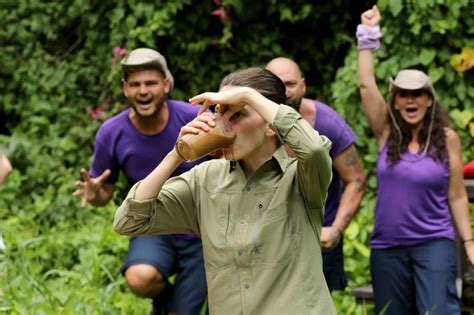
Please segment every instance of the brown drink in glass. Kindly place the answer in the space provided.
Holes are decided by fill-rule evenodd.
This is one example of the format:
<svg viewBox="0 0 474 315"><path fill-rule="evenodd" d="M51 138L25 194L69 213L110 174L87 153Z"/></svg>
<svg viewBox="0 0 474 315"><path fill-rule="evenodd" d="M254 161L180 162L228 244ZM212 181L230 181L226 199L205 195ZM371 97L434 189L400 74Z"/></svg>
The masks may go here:
<svg viewBox="0 0 474 315"><path fill-rule="evenodd" d="M201 131L197 134L186 134L177 140L176 147L178 153L185 161L191 162L196 160L225 146L233 143L235 138L235 134L232 129L229 121L220 114L216 113L215 126L211 128L211 130L207 132Z"/></svg>

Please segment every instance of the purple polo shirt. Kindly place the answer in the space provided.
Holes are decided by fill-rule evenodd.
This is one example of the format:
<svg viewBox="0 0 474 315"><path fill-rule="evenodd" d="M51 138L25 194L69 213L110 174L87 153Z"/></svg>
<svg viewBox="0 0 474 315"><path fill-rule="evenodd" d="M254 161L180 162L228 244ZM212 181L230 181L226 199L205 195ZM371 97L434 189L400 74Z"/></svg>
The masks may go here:
<svg viewBox="0 0 474 315"><path fill-rule="evenodd" d="M345 150L355 142L356 137L352 130L341 116L337 112L327 105L318 101L315 101L315 106L317 110L315 125L313 126L320 134L324 135L330 139L332 143L332 147L330 151L330 155L332 159ZM324 222L324 226L330 226L334 221L340 202L343 185L337 172L333 167L333 178L328 189L328 195L325 208Z"/></svg>
<svg viewBox="0 0 474 315"><path fill-rule="evenodd" d="M195 118L199 110L199 106L193 106L186 102L175 100L167 100L169 112L169 118L166 127L159 134L153 135L146 135L139 132L134 126L129 118L130 108L107 120L99 129L96 136L94 153L92 165L89 173L91 177L98 177L104 170L108 169L112 172L108 178L107 182L113 184L117 182L120 171L123 171L129 185L131 186L148 175L174 147L181 127ZM200 162L208 159L204 158L191 163L184 162L176 169L172 176L176 176L187 171Z"/></svg>

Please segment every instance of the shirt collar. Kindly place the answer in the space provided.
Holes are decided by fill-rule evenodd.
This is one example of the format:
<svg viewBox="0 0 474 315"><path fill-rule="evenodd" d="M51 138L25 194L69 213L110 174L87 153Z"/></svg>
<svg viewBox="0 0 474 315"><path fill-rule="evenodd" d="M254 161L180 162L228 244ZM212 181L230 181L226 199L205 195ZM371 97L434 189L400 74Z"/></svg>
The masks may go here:
<svg viewBox="0 0 474 315"><path fill-rule="evenodd" d="M284 147L284 145L280 145L274 153L272 157L272 158L276 160L282 172L284 172L292 159L289 157Z"/></svg>
<svg viewBox="0 0 474 315"><path fill-rule="evenodd" d="M273 154L271 159L276 161L281 171L284 172L286 169L291 160L291 159L286 152L286 151L283 145L282 145L277 148L277 149ZM229 173L233 172L237 166L237 162L235 161L229 161Z"/></svg>

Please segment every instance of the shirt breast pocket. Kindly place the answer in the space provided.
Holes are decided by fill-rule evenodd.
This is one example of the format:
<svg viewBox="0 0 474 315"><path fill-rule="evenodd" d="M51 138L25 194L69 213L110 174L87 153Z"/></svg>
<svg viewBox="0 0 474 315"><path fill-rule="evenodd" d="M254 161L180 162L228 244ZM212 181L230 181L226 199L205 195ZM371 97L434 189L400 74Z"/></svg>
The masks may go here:
<svg viewBox="0 0 474 315"><path fill-rule="evenodd" d="M286 265L291 259L295 251L299 234L294 224L293 219L288 212L288 204L286 201L276 206L267 209L257 220L251 231L250 238L252 244L251 253L254 258L254 263L269 266L277 266Z"/></svg>

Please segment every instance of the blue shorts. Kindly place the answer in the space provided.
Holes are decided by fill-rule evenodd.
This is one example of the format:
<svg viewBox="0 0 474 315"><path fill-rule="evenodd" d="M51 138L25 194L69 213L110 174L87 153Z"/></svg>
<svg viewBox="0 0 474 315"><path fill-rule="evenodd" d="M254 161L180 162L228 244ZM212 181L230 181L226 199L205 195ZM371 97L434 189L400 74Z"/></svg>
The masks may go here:
<svg viewBox="0 0 474 315"><path fill-rule="evenodd" d="M447 239L436 239L412 246L396 247L384 249L371 249L371 269L374 292L375 308L375 313L379 314L385 307L384 315L414 314L449 315L460 314L456 285L456 255L454 241Z"/></svg>
<svg viewBox="0 0 474 315"><path fill-rule="evenodd" d="M133 237L130 239L129 250L126 260L121 270L123 274L129 266L140 264L146 264L154 266L166 279L176 273L176 277L172 292L169 299L166 303L166 309L170 312L174 312L180 314L199 314L207 296L207 288L201 239L197 238L193 238L170 235L148 235L144 236Z"/></svg>
<svg viewBox="0 0 474 315"><path fill-rule="evenodd" d="M338 245L331 250L322 252L323 262L323 271L328 287L330 291L337 290L344 290L347 284L347 280L346 275L344 270L343 249L343 240L342 238Z"/></svg>

